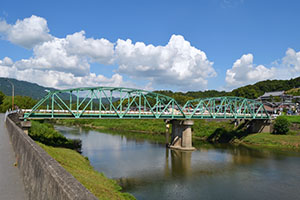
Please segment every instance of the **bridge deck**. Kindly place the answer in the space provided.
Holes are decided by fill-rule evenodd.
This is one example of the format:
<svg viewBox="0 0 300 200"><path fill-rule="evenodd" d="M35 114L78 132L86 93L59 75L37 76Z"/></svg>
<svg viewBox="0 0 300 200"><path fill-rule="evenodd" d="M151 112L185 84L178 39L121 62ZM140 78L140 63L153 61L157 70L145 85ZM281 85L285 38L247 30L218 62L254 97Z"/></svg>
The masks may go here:
<svg viewBox="0 0 300 200"><path fill-rule="evenodd" d="M29 118L36 119L40 119L63 118L79 118L75 116L80 116L80 118L87 118L94 119L98 118L121 119L119 118L128 119L227 119L250 119L254 118L253 115L247 113L243 114L243 113L239 114L227 113L216 113L212 114L208 112L200 113L201 112L192 114L188 112L184 112L183 114L178 112L174 113L170 112L162 112L154 113L147 111L143 112L135 111L122 112L108 111L97 111L93 110L93 111L72 110L72 114L69 110L53 110L53 114L51 110L38 110L31 114ZM257 114L254 119L268 119L269 117L265 114ZM26 109L21 111L23 111L25 115L31 113L32 109Z"/></svg>

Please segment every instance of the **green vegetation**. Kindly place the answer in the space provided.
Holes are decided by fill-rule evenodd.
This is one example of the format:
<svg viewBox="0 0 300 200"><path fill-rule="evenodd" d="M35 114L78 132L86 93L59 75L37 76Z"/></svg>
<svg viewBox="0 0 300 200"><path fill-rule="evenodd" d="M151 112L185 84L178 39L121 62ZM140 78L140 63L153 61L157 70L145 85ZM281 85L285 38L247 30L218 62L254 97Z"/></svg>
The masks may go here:
<svg viewBox="0 0 300 200"><path fill-rule="evenodd" d="M74 140L68 139L60 133L53 129L55 128L50 124L44 123L40 123L36 121L32 121L32 123L31 127L29 131L29 136L36 141L40 142L44 144L56 147L63 147L73 149L80 151L81 147L81 141L79 140Z"/></svg>
<svg viewBox="0 0 300 200"><path fill-rule="evenodd" d="M280 116L275 119L273 134L286 134L289 130L290 123L289 122L285 117Z"/></svg>
<svg viewBox="0 0 300 200"><path fill-rule="evenodd" d="M243 142L247 144L263 146L269 147L286 148L290 148L299 149L300 147L300 138L299 136L291 135L275 135L268 133L258 133L256 134L252 134L245 137L242 141Z"/></svg>
<svg viewBox="0 0 300 200"><path fill-rule="evenodd" d="M22 81L10 78L4 78L0 77L0 91L2 91L5 95L10 96L12 95L12 91L11 84L6 80L10 80L14 85L15 95L24 96L28 96L34 99L40 99L48 93L44 90L48 90L52 91L56 89L52 88L49 88L41 86L37 84L28 82L26 81Z"/></svg>
<svg viewBox="0 0 300 200"><path fill-rule="evenodd" d="M288 94L295 96L300 96L300 88L293 88L287 91L285 92Z"/></svg>
<svg viewBox="0 0 300 200"><path fill-rule="evenodd" d="M76 151L64 148L54 147L43 145L45 144L38 143L46 152L56 160L71 174L83 185L92 193L99 199L105 199L109 200L114 199L118 200L129 199L135 199L131 194L125 193L120 192L121 188L116 182L116 181L106 178L103 174L98 172L93 169L88 160L78 153Z"/></svg>
<svg viewBox="0 0 300 200"><path fill-rule="evenodd" d="M289 123L293 123L300 124L300 115L294 115L290 116L280 116L288 120Z"/></svg>
<svg viewBox="0 0 300 200"><path fill-rule="evenodd" d="M38 102L30 97L26 96L15 96L14 99L14 105L18 106L20 108L26 109L30 109ZM3 99L2 104L0 106L0 112L7 112L5 111L12 108L12 97L10 96L5 96ZM1 96L0 98L1 100Z"/></svg>
<svg viewBox="0 0 300 200"><path fill-rule="evenodd" d="M202 91L188 92L184 93L180 92L164 91L157 91L155 92L161 93L174 98L178 101L179 105L184 103L188 100L198 98L212 97L221 96L235 96L248 98L252 99L256 99L258 97L262 95L266 92L279 91L290 91L290 94L296 95L300 95L299 93L300 91L299 89L292 89L295 88L299 88L300 86L300 77L297 78L288 80L269 80L258 82L252 85L249 85L235 89L230 92L212 90Z"/></svg>

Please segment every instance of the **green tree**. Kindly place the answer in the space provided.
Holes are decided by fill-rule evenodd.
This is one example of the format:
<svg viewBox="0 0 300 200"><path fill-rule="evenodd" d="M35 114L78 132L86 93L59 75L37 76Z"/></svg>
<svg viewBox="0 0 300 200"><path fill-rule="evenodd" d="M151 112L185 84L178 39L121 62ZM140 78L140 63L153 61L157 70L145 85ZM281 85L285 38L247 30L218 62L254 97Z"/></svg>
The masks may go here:
<svg viewBox="0 0 300 200"><path fill-rule="evenodd" d="M2 104L5 97L4 93L1 91L0 92L0 106Z"/></svg>
<svg viewBox="0 0 300 200"><path fill-rule="evenodd" d="M289 127L290 123L289 122L285 117L281 116L277 117L275 120L273 134L285 134L289 131Z"/></svg>
<svg viewBox="0 0 300 200"><path fill-rule="evenodd" d="M37 102L38 101L31 98L32 97L24 96L15 96L14 99L14 105L15 105L22 109L29 109L33 107ZM10 96L5 96L5 97L0 107L0 111L3 112L4 112L12 107L12 97Z"/></svg>

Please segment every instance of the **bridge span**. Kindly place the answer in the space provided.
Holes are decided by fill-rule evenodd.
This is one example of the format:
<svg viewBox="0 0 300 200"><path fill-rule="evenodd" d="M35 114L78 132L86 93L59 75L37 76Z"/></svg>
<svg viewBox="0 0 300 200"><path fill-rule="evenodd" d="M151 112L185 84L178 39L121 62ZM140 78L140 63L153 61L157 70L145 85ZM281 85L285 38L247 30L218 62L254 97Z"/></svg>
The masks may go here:
<svg viewBox="0 0 300 200"><path fill-rule="evenodd" d="M187 101L184 105L180 105L175 99L162 94L139 89L116 87L90 87L88 88L76 88L64 90L50 91L31 109L27 109L23 110L23 118L25 121L29 119L96 119L100 118L117 119L163 119L172 124L172 141L171 146L180 148L185 147L185 150L193 150L191 140L191 127L194 119L253 119L268 120L270 117L262 103L251 99L231 96L227 96L195 99Z"/></svg>

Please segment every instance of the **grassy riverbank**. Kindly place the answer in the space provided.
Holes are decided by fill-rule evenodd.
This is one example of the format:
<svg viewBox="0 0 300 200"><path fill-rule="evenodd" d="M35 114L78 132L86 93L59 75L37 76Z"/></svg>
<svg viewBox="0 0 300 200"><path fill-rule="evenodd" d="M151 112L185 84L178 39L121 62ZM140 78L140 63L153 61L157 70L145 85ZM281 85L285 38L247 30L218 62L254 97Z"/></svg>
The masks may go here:
<svg viewBox="0 0 300 200"><path fill-rule="evenodd" d="M242 142L246 144L260 146L280 148L295 149L300 149L300 136L296 135L275 135L268 133L255 133L257 134L253 134L249 135L242 139Z"/></svg>

